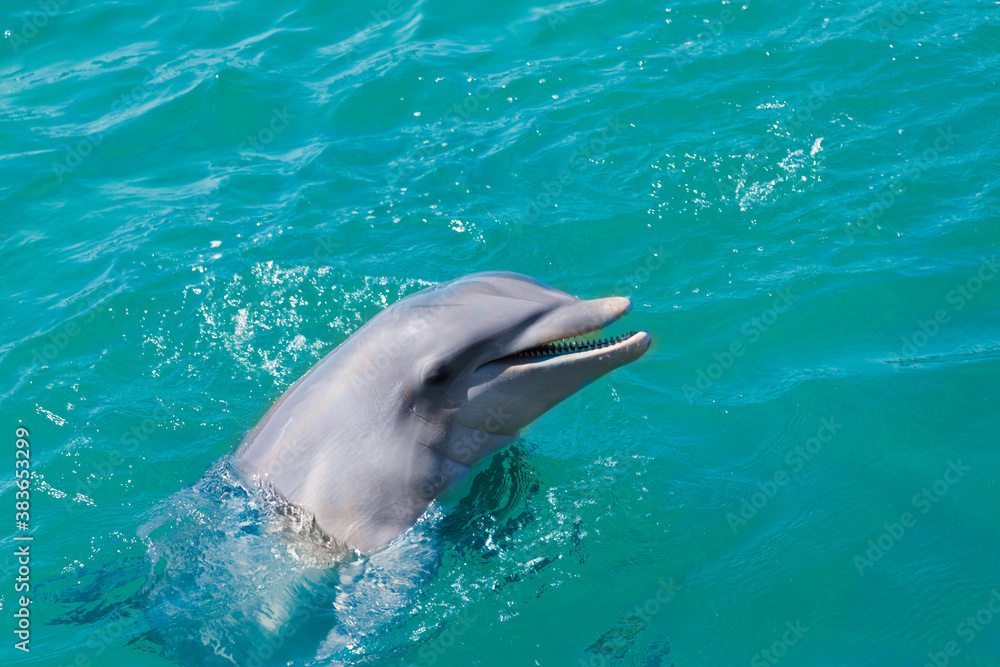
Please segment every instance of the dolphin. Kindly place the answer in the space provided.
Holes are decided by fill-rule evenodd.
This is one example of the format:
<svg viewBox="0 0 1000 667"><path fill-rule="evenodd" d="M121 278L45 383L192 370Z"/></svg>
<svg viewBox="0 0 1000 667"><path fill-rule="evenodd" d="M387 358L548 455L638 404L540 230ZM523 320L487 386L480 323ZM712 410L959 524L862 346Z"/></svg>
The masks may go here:
<svg viewBox="0 0 1000 667"><path fill-rule="evenodd" d="M508 272L482 272L455 279L410 295L380 312L290 386L236 449L234 468L245 478L270 489L297 511L302 510L334 542L364 554L378 551L408 529L439 494L462 478L477 461L513 442L523 427L595 379L642 356L651 344L646 330L598 340L586 336L618 320L632 308L625 296L582 300L525 275Z"/></svg>

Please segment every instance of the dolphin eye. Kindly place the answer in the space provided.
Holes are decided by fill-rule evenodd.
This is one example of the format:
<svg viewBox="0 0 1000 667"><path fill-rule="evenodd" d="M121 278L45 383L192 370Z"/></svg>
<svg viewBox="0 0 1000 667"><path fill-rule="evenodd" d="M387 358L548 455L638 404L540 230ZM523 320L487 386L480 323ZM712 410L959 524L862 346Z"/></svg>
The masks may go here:
<svg viewBox="0 0 1000 667"><path fill-rule="evenodd" d="M447 382L450 378L450 373L448 368L444 366L437 366L432 369L425 378L425 384L433 386L440 386Z"/></svg>

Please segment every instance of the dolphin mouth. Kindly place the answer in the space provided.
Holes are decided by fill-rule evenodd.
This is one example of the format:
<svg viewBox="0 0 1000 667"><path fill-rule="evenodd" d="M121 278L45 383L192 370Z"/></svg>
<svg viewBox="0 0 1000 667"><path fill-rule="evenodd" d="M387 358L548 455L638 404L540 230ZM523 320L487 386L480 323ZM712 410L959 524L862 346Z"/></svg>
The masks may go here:
<svg viewBox="0 0 1000 667"><path fill-rule="evenodd" d="M590 340L580 336L574 336L544 343L531 348L519 351L498 360L515 362L521 359L525 360L548 359L562 357L596 351L600 354L630 347L641 342L642 337L648 337L648 333L644 331L632 331L615 337L610 337Z"/></svg>
<svg viewBox="0 0 1000 667"><path fill-rule="evenodd" d="M620 296L588 301L577 301L563 317L527 332L508 353L483 365L519 370L577 366L599 368L601 374L639 358L649 347L651 340L649 333L643 330L633 331L615 336L599 337L601 331L629 313L631 309L631 301Z"/></svg>

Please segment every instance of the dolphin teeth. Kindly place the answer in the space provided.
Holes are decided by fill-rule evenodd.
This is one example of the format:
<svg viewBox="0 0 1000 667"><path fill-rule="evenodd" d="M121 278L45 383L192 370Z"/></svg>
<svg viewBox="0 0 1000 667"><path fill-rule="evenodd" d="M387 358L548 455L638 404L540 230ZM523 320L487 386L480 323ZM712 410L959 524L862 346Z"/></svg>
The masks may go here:
<svg viewBox="0 0 1000 667"><path fill-rule="evenodd" d="M637 332L632 331L610 338L590 340L569 340L553 341L541 344L535 347L515 353L513 356L525 358L550 358L572 353L601 349L622 342L634 336Z"/></svg>

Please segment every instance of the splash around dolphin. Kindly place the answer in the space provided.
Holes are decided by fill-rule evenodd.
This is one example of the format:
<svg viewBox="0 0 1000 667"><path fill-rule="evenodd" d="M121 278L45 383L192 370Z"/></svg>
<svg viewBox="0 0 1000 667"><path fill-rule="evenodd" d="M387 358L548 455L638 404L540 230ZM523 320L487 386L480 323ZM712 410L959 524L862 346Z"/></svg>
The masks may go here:
<svg viewBox="0 0 1000 667"><path fill-rule="evenodd" d="M236 469L245 477L264 486L313 517L314 523L336 542L365 554L378 550L407 530L442 491L462 478L473 464L514 441L523 427L595 379L644 355L651 341L645 330L601 340L586 337L624 316L632 306L624 296L582 300L529 277L510 272L483 272L462 277L408 296L379 313L294 383L243 440L236 453Z"/></svg>

